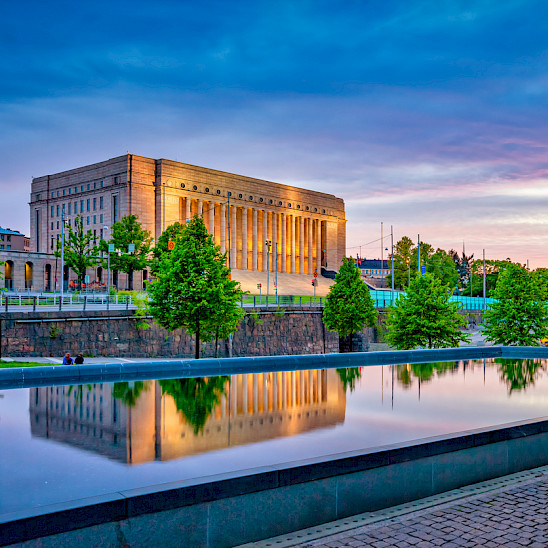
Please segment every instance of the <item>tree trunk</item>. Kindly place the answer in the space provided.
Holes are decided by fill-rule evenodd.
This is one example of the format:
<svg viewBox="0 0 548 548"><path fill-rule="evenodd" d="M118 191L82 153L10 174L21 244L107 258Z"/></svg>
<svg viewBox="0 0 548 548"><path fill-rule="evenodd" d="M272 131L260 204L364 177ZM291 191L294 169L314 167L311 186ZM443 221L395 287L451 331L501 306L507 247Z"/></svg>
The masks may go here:
<svg viewBox="0 0 548 548"><path fill-rule="evenodd" d="M199 359L200 357L200 326L198 322L197 327L196 334L195 353L195 359Z"/></svg>
<svg viewBox="0 0 548 548"><path fill-rule="evenodd" d="M129 274L128 272L128 288L129 290L133 290L133 270L130 270Z"/></svg>
<svg viewBox="0 0 548 548"><path fill-rule="evenodd" d="M215 335L215 358L219 357L218 356L218 330L217 328Z"/></svg>

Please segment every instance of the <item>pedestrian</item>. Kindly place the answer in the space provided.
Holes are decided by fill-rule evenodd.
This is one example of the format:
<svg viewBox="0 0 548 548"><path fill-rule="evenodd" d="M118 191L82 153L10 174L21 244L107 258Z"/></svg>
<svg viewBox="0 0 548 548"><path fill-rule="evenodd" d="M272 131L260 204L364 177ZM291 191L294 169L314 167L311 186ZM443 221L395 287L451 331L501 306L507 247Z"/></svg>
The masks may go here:
<svg viewBox="0 0 548 548"><path fill-rule="evenodd" d="M63 359L63 365L73 365L73 360L70 355L70 352L66 352Z"/></svg>
<svg viewBox="0 0 548 548"><path fill-rule="evenodd" d="M82 353L79 353L75 359L73 363L79 365L84 363L84 358Z"/></svg>

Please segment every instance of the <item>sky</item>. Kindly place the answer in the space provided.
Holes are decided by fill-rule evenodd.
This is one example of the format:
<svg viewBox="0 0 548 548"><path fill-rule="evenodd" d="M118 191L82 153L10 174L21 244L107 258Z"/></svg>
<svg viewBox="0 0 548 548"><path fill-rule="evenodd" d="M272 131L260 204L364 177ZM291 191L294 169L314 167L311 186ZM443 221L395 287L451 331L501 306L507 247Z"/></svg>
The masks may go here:
<svg viewBox="0 0 548 548"><path fill-rule="evenodd" d="M377 259L381 254L380 227L384 226L384 247L390 247L390 225L396 241L405 235L447 250L453 248L491 259L508 257L533 267L548 266L548 28L548 3L543 0L415 1L236 1L60 1L0 1L0 225L29 233L28 205L31 179L129 153L183 162L334 194L346 200L347 254Z"/></svg>

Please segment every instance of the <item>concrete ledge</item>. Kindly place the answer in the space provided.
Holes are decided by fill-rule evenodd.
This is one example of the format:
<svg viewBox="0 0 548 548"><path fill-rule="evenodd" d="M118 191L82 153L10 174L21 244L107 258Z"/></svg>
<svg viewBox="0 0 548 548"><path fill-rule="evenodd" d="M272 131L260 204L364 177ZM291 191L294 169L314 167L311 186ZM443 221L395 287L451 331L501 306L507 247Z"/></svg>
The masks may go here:
<svg viewBox="0 0 548 548"><path fill-rule="evenodd" d="M542 347L462 347L451 349L445 349L331 354L249 357L171 361L142 362L73 366L49 366L41 367L0 369L0 388L15 388L76 383L113 382L123 380L174 378L193 376L215 376L229 374L307 369L336 368L391 364L414 363L491 358L548 358L548 348Z"/></svg>
<svg viewBox="0 0 548 548"><path fill-rule="evenodd" d="M548 417L539 420L523 421L502 426L425 439L413 443L391 445L364 452L357 451L326 457L126 491L0 516L0 546L50 535L61 535L55 540L65 545L71 540L69 532L80 528L78 539L86 545L85 538L107 538L113 527L123 531L129 545L143 545L144 530L152 543L179 546L207 546L226 547L288 532L363 512L377 510L500 476L548 464Z"/></svg>

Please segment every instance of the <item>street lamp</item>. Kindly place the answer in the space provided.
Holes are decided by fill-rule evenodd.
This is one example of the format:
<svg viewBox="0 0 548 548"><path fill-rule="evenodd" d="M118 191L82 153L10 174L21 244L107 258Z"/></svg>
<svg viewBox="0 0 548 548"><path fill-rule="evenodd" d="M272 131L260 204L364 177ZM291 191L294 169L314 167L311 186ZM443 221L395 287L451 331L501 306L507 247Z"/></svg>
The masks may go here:
<svg viewBox="0 0 548 548"><path fill-rule="evenodd" d="M407 258L406 261L406 263L408 267L408 288L410 285L410 258Z"/></svg>
<svg viewBox="0 0 548 548"><path fill-rule="evenodd" d="M267 250L267 283L266 302L266 306L268 306L269 288L269 270L270 266L269 262L270 250L272 244L272 240L271 239L267 239L266 238L265 243Z"/></svg>
<svg viewBox="0 0 548 548"><path fill-rule="evenodd" d="M114 244L108 244L107 257L107 295L109 295L110 291L110 245L113 245L114 248ZM109 227L105 225L102 230L106 233L109 229ZM105 238L106 240L106 235Z"/></svg>
<svg viewBox="0 0 548 548"><path fill-rule="evenodd" d="M62 213L62 238L61 261L61 289L60 298L62 303L63 299L64 289L64 243L65 239L64 235L65 221L66 223L65 216L65 209L63 204Z"/></svg>

